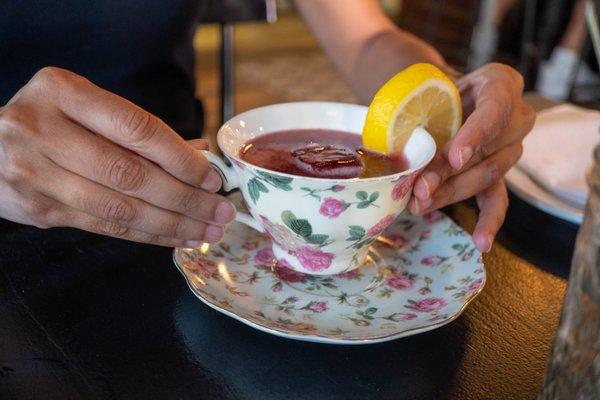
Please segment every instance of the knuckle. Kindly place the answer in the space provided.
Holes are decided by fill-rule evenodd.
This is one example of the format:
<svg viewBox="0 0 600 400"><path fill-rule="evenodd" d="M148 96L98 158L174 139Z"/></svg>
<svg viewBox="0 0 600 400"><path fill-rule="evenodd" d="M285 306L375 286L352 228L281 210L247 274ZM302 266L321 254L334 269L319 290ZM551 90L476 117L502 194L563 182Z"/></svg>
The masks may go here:
<svg viewBox="0 0 600 400"><path fill-rule="evenodd" d="M153 234L148 234L144 240L145 242L155 244L162 245L164 242L165 244L165 239L160 236L161 235Z"/></svg>
<svg viewBox="0 0 600 400"><path fill-rule="evenodd" d="M481 158L485 158L492 154L493 152L492 144L489 142L483 142L478 148L478 154L479 152Z"/></svg>
<svg viewBox="0 0 600 400"><path fill-rule="evenodd" d="M126 237L129 233L129 229L125 226L120 225L117 223L111 221L99 220L95 220L91 225L92 230L105 235L122 238L122 237Z"/></svg>
<svg viewBox="0 0 600 400"><path fill-rule="evenodd" d="M38 223L45 221L47 217L51 210L51 207L49 203L38 198L32 197L23 201L21 206L23 211L27 216L33 220Z"/></svg>
<svg viewBox="0 0 600 400"><path fill-rule="evenodd" d="M493 116L494 117L490 119L490 123L492 123L496 129L500 131L508 128L511 122L512 116L512 107L508 99L508 96L499 96L491 100L493 103L495 112Z"/></svg>
<svg viewBox="0 0 600 400"><path fill-rule="evenodd" d="M26 162L23 161L20 156L13 155L9 155L8 159L6 163L2 169L4 178L6 182L10 185L14 187L19 186L28 181L33 176L33 172Z"/></svg>
<svg viewBox="0 0 600 400"><path fill-rule="evenodd" d="M63 69L57 67L51 66L46 66L37 71L33 77L34 80L47 80L51 81L54 80L59 79L64 76L67 71Z"/></svg>
<svg viewBox="0 0 600 400"><path fill-rule="evenodd" d="M201 156L199 152L190 149L189 151L176 152L176 158L173 164L180 168L191 168L200 170L203 175L200 179L203 179L209 171L209 166L208 162L205 157Z"/></svg>
<svg viewBox="0 0 600 400"><path fill-rule="evenodd" d="M191 211L199 207L201 201L200 196L195 190L184 190L178 197L177 204L179 204L180 210L185 211L183 212Z"/></svg>
<svg viewBox="0 0 600 400"><path fill-rule="evenodd" d="M488 187L499 181L501 178L501 171L500 167L497 162L491 161L490 163L489 161L486 169L487 171L485 178L485 187Z"/></svg>
<svg viewBox="0 0 600 400"><path fill-rule="evenodd" d="M27 86L35 89L44 91L51 90L67 85L73 81L80 77L72 72L61 68L51 66L47 66L39 70L32 78Z"/></svg>
<svg viewBox="0 0 600 400"><path fill-rule="evenodd" d="M445 195L445 199L444 200L449 203L454 201L456 197L457 193L457 191L453 183L451 182L450 182L445 185Z"/></svg>
<svg viewBox="0 0 600 400"><path fill-rule="evenodd" d="M111 183L121 190L128 191L139 191L145 185L147 178L147 172L141 161L134 157L126 156L120 156L115 158L110 162L107 170L109 175L109 179Z"/></svg>
<svg viewBox="0 0 600 400"><path fill-rule="evenodd" d="M174 238L179 238L183 230L184 223L184 219L180 217L170 218L163 226L163 236Z"/></svg>
<svg viewBox="0 0 600 400"><path fill-rule="evenodd" d="M159 128L159 123L158 119L142 109L136 107L126 111L124 113L117 117L117 125L123 135L129 142L136 143L142 143L152 138Z"/></svg>
<svg viewBox="0 0 600 400"><path fill-rule="evenodd" d="M6 107L2 108L0 115L0 132L8 133L17 132L23 131L27 124L28 118L27 118L25 110L21 107L17 105L11 105Z"/></svg>
<svg viewBox="0 0 600 400"><path fill-rule="evenodd" d="M102 206L101 215L103 219L119 223L129 223L135 219L136 215L136 211L129 201L123 198L115 197L112 196L102 202Z"/></svg>

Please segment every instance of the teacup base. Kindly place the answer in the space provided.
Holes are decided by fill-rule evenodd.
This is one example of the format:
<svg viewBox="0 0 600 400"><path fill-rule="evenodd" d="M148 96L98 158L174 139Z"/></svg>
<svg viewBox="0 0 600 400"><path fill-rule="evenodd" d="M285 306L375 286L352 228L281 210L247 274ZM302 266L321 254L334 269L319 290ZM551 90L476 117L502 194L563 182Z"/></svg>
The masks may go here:
<svg viewBox="0 0 600 400"><path fill-rule="evenodd" d="M293 251L287 250L278 245L273 242L272 247L273 253L279 264L300 273L311 275L334 275L349 272L358 268L367 262L368 246L347 255L346 254L338 255L316 248L306 246Z"/></svg>

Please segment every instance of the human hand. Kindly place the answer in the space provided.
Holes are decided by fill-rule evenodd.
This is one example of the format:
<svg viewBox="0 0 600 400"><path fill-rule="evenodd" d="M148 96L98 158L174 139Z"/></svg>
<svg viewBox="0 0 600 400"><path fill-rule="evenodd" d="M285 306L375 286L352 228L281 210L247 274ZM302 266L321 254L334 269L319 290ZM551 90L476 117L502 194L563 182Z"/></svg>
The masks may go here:
<svg viewBox="0 0 600 400"><path fill-rule="evenodd" d="M457 80L456 85L461 93L464 113L467 118L455 137L441 149L416 181L409 207L412 214L423 214L456 202L475 196L480 210L478 221L473 234L474 241L478 249L484 253L490 250L494 239L504 220L508 204L508 195L502 179L505 174L518 160L522 153L522 140L531 129L535 119L535 111L522 99L523 79L519 73L506 65L491 63Z"/></svg>
<svg viewBox="0 0 600 400"><path fill-rule="evenodd" d="M227 199L214 193L221 186L221 179L197 149L207 149L202 140L187 143L158 118L122 98L96 86L84 78L66 70L49 67L40 70L0 111L0 217L42 228L67 226L134 241L169 246L197 246L202 242L216 242L223 236L223 226L234 218L235 209Z"/></svg>

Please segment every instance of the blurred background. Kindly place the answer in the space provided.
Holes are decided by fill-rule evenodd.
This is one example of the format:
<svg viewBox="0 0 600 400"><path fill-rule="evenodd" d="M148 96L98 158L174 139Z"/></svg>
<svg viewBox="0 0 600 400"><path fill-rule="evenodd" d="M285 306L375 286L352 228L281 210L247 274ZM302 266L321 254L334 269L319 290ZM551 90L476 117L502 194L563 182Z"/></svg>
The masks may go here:
<svg viewBox="0 0 600 400"><path fill-rule="evenodd" d="M420 37L436 47L456 69L466 73L487 62L496 61L507 63L520 71L526 79L526 90L538 92L542 97L582 104L588 108L600 109L600 77L585 25L582 0L379 0L380 5L398 26ZM194 43L197 56L198 96L203 99L206 113L205 131L211 138L219 127L221 117L221 73L224 38L226 54L228 43L232 45L231 57L224 57L232 62L232 73L234 85L233 108L235 113L263 105L286 101L303 100L357 101L345 83L332 67L296 13L291 0L212 0L211 11L196 32ZM342 7L345 0L337 0Z"/></svg>

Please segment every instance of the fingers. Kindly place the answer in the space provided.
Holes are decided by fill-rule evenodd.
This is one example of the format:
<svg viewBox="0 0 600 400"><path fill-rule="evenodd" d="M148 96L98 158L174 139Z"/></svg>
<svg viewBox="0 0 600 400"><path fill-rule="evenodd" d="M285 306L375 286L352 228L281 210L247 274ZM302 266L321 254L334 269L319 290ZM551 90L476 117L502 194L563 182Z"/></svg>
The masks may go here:
<svg viewBox="0 0 600 400"><path fill-rule="evenodd" d="M200 246L203 242L196 240L187 240L162 236L139 231L119 224L114 222L102 219L71 208L64 207L61 213L70 221L68 226L88 231L94 233L126 240L142 243L171 247L190 247L195 248Z"/></svg>
<svg viewBox="0 0 600 400"><path fill-rule="evenodd" d="M447 150L449 146L447 144L441 151L437 152L434 158L427 166L415 182L413 190L413 195L422 201L429 199L432 195L443 182L455 172L448 162L447 157Z"/></svg>
<svg viewBox="0 0 600 400"><path fill-rule="evenodd" d="M192 146L194 149L199 150L209 150L209 146L207 141L203 139L193 139L187 141L188 145Z"/></svg>
<svg viewBox="0 0 600 400"><path fill-rule="evenodd" d="M474 86L480 85L479 90L469 89L477 92L476 98L477 106L455 138L444 147L427 167L415 184L414 195L424 201L431 197L438 187L442 186L447 179L468 169L485 158L503 148L520 142L533 126L535 114L531 107L520 98L520 90L512 90L514 97L511 98L511 91L494 88L499 82L485 83L488 78L475 74L469 85ZM474 99L470 95L464 99ZM519 87L519 81L515 85Z"/></svg>
<svg viewBox="0 0 600 400"><path fill-rule="evenodd" d="M490 251L495 237L503 224L508 205L508 197L506 188L502 180L477 195L477 201L480 211L478 220L473 235L473 239L477 248L482 252L486 252Z"/></svg>
<svg viewBox="0 0 600 400"><path fill-rule="evenodd" d="M222 225L230 222L235 217L235 209L229 200L216 194L206 192L176 179L154 164L125 149L119 147L109 141L91 134L83 128L68 121L62 121L56 129L55 140L49 142L44 150L47 157L63 168L113 190L141 200L151 205L208 223Z"/></svg>
<svg viewBox="0 0 600 400"><path fill-rule="evenodd" d="M414 196L410 201L409 208L413 214L422 214L471 197L477 194L483 190L496 184L520 157L522 152L522 147L520 143L506 147L462 173L449 179L434 192L433 197L423 200Z"/></svg>
<svg viewBox="0 0 600 400"><path fill-rule="evenodd" d="M53 174L40 184L39 191L44 195L74 209L117 225L123 229L130 229L146 233L150 235L196 241L215 242L221 239L224 229L220 226L210 225L151 205L138 199L124 195L55 166Z"/></svg>
<svg viewBox="0 0 600 400"><path fill-rule="evenodd" d="M448 159L452 167L457 170L463 168L476 154L481 159L491 154L504 145L512 143L523 138L529 129L522 129L526 118L523 114L524 107L522 97L523 80L519 73L510 67L499 64L488 64L488 65L463 78L462 84L467 86L469 90L463 93L463 101L468 104L473 103L475 107L453 140L448 153Z"/></svg>
<svg viewBox="0 0 600 400"><path fill-rule="evenodd" d="M47 82L46 85L52 85L57 93L55 101L59 110L69 118L91 131L154 162L166 171L185 183L210 191L217 191L221 181L217 172L212 169L206 159L165 124L162 120L123 98L109 92L96 86L86 79L68 71L56 68L47 68L36 74L35 80Z"/></svg>

